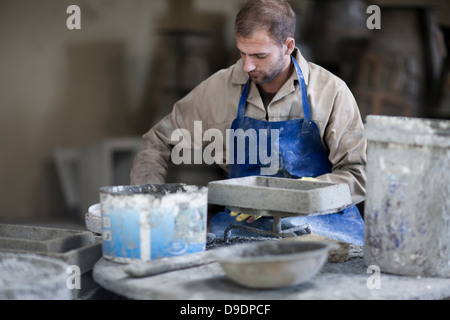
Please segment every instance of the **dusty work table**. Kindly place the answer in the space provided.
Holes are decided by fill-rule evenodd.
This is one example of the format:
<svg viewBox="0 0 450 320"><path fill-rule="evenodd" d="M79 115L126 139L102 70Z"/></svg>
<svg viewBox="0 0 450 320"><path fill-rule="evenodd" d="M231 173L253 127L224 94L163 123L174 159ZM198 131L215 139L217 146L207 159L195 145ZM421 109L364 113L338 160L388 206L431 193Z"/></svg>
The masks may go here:
<svg viewBox="0 0 450 320"><path fill-rule="evenodd" d="M450 279L401 276L383 273L377 273L372 269L366 267L362 256L355 256L344 262L327 262L319 273L307 282L293 287L271 290L256 290L243 287L235 283L227 277L217 262L193 268L174 271L144 278L133 278L124 272L125 265L111 262L102 258L94 265L93 276L95 281L104 288L127 298L132 299L217 300L281 300L292 300L303 299L308 300L331 299L368 299L372 300L379 299L389 300L394 299L445 299L450 297ZM380 276L376 281L375 276Z"/></svg>

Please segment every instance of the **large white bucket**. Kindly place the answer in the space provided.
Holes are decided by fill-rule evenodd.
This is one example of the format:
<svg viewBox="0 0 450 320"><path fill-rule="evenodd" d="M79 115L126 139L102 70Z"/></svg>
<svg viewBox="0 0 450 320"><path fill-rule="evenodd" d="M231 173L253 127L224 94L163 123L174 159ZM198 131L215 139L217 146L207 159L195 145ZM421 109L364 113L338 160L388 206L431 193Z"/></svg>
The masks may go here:
<svg viewBox="0 0 450 320"><path fill-rule="evenodd" d="M102 243L103 257L111 261L125 263L135 261L148 261L160 258L175 256L203 251L206 245L207 201L207 188L177 184L149 184L138 186L123 186L101 187L100 192L100 198L102 222Z"/></svg>
<svg viewBox="0 0 450 320"><path fill-rule="evenodd" d="M379 116L367 116L365 134L368 140L367 180L365 210L365 237L364 254L366 266L376 265L384 272L404 275L450 277L450 121L444 121L427 119Z"/></svg>

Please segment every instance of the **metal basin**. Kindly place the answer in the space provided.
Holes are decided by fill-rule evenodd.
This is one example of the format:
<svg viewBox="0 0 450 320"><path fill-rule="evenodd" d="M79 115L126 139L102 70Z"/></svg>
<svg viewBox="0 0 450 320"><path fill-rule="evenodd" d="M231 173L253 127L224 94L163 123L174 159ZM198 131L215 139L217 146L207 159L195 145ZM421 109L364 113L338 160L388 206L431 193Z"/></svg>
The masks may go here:
<svg viewBox="0 0 450 320"><path fill-rule="evenodd" d="M329 250L335 248L334 245L325 242L313 241L266 241L263 242L247 244L242 244L214 250L212 253L230 279L243 286L258 289L265 289L286 287L300 284L309 280L320 271L327 259Z"/></svg>

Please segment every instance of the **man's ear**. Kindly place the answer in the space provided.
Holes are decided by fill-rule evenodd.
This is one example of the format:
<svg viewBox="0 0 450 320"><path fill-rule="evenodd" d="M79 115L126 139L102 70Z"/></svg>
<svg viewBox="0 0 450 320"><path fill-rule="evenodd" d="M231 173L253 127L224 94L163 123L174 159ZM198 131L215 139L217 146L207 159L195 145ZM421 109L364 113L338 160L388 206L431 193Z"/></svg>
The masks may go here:
<svg viewBox="0 0 450 320"><path fill-rule="evenodd" d="M288 37L285 42L285 44L287 48L286 53L286 55L291 55L295 48L295 39L291 37Z"/></svg>

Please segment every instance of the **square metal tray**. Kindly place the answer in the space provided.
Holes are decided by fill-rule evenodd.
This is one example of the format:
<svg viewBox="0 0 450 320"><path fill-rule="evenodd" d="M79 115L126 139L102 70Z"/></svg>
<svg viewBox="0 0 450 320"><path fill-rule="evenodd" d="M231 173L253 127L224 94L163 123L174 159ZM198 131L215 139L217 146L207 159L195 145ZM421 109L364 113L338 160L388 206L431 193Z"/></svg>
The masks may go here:
<svg viewBox="0 0 450 320"><path fill-rule="evenodd" d="M294 179L259 176L248 176L250 177L237 178L208 182L208 203L225 206L231 210L251 214L266 216L276 216L283 217L303 215L314 215L334 213L344 209L352 204L350 192L348 184L309 181Z"/></svg>

